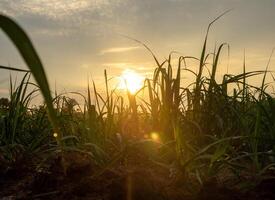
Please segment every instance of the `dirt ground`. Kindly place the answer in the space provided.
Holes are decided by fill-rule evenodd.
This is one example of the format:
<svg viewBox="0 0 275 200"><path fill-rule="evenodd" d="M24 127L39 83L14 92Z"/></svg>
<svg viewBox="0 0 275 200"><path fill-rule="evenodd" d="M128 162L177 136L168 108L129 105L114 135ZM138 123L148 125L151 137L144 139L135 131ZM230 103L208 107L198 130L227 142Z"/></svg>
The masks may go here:
<svg viewBox="0 0 275 200"><path fill-rule="evenodd" d="M37 167L36 165L30 164L32 162L25 160L15 164L7 169L0 176L0 200L27 199L39 199L84 200L138 200L142 199L147 200L228 200L270 200L275 199L275 179L266 179L248 190L242 190L237 187L228 187L223 184L214 178L210 179L203 184L203 186L179 173L171 177L171 170L154 163L150 159L143 155L136 155L125 162L125 160L119 160L115 163L102 169L92 163L88 157L83 154L74 152L70 152L64 155L62 161L59 155L45 162L44 166Z"/></svg>

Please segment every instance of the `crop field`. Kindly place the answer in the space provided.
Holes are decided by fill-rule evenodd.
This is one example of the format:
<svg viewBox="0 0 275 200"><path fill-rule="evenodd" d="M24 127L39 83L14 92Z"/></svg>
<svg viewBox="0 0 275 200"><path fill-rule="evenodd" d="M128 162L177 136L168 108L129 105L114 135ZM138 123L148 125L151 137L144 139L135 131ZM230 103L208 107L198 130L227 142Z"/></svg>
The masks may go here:
<svg viewBox="0 0 275 200"><path fill-rule="evenodd" d="M126 95L122 95L110 83L111 78L106 70L102 71L105 85L104 94L98 92L97 84L91 79L87 80L86 93L72 92L76 96L83 99L84 105L80 103L68 93L59 94L50 88L46 74L47 69L43 64L27 33L22 29L20 25L7 16L0 15L0 27L16 48L28 67L28 71L0 65L0 71L12 70L24 75L22 79L15 81L14 77L10 78L9 98L0 98L0 199L51 199L134 200L175 200L254 199L258 200L275 199L275 102L273 90L274 82L267 81L267 77L273 78L273 73L270 69L271 52L270 59L265 62L262 70L254 71L247 70L245 56L243 62L243 72L239 74L224 73L221 80L216 76L222 54L227 55L230 50L229 45L225 43L216 46L214 50L208 49L208 37L216 21L223 17L224 13L209 24L199 58L172 52L163 60L158 59L154 53L146 44L134 39L136 43L150 53L155 64L155 69L152 76L143 80L141 88L125 83L125 87L129 86ZM41 95L45 103L34 106L31 101L35 95ZM182 77L188 73L192 79L191 83L186 85ZM251 84L250 78L261 80L259 85ZM191 61L196 67L189 67ZM141 93L147 97L142 98Z"/></svg>

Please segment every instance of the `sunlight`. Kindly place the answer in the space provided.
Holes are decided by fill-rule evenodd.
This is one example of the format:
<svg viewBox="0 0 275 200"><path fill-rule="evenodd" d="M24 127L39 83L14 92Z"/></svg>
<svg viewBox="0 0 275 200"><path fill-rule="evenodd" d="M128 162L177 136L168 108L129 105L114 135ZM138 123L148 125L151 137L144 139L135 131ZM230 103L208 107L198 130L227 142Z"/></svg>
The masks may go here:
<svg viewBox="0 0 275 200"><path fill-rule="evenodd" d="M121 76L119 78L119 82L118 89L127 90L132 94L135 94L138 90L142 88L144 79L144 77L134 71L134 70L127 69L123 71Z"/></svg>
<svg viewBox="0 0 275 200"><path fill-rule="evenodd" d="M157 142L160 140L159 135L157 132L152 132L150 135L151 139Z"/></svg>

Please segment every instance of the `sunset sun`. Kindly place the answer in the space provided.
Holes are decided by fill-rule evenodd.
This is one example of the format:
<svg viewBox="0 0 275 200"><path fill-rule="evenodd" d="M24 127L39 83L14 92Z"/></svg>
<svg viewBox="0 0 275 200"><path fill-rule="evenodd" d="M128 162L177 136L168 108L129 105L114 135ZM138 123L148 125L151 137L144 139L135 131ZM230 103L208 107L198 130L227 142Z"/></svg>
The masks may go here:
<svg viewBox="0 0 275 200"><path fill-rule="evenodd" d="M129 91L131 94L135 94L138 90L142 88L144 79L144 77L134 71L134 70L127 69L123 71L119 78L119 84L118 88L120 89Z"/></svg>

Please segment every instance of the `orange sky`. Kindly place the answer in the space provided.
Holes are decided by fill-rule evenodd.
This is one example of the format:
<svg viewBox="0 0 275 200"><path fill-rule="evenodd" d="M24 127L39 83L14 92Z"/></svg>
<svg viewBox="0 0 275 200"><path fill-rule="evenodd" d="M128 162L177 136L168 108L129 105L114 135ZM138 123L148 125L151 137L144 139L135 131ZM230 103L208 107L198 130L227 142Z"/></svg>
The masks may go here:
<svg viewBox="0 0 275 200"><path fill-rule="evenodd" d="M243 53L246 49L246 54L248 70L257 70L264 69L271 51L275 44L275 1L271 0L152 0L75 0L68 1L64 0L0 0L1 12L13 17L20 23L30 36L45 66L52 87L56 84L59 91L68 90L79 91L84 90L87 84L87 77L92 76L99 86L104 83L103 70L107 69L110 76L118 76L127 68L133 69L142 75L149 76L155 66L152 57L142 46L122 36L126 35L137 39L147 44L155 52L159 59L165 59L170 51L178 51L185 55L190 55L199 57L206 28L208 23L221 13L228 9L234 9L216 23L210 33L208 50L212 52L215 45L224 42L230 43L230 61L229 72L234 74L242 71ZM20 68L26 68L24 63L15 49L3 33L0 33L0 64ZM0 70L0 96L7 95L9 72ZM226 71L225 67L227 62L226 52L224 52L223 61L218 71L221 75ZM271 63L271 70L274 69L275 62ZM17 73L12 73L14 77Z"/></svg>

